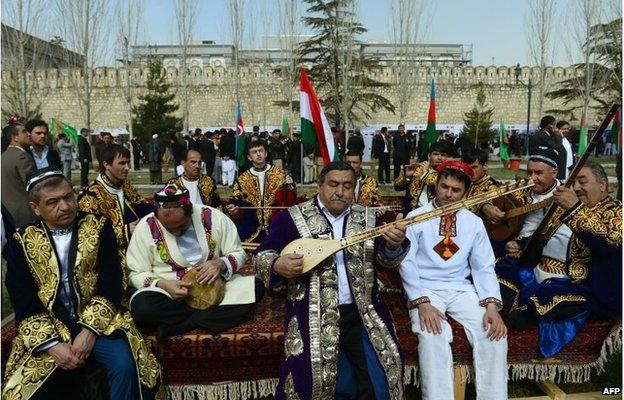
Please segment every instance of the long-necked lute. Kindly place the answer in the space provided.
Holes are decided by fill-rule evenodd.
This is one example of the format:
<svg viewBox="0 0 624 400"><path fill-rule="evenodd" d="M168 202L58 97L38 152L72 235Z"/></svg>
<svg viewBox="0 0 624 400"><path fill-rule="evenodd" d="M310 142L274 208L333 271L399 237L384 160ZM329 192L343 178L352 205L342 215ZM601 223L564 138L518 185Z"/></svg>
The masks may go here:
<svg viewBox="0 0 624 400"><path fill-rule="evenodd" d="M539 225L526 243L518 261L518 265L532 265L538 261L542 250L542 234L558 207L557 203L553 203L548 209ZM584 166L587 160L618 110L621 106L621 101L611 105L602 122L592 137L587 146L583 155L579 158L564 185L568 188L572 187L577 175Z"/></svg>
<svg viewBox="0 0 624 400"><path fill-rule="evenodd" d="M390 227L399 225L408 226L444 215L453 213L463 208L472 207L510 193L532 187L534 183L526 178L517 182L495 187L479 195L457 201L414 216L362 231L354 235L337 240L306 238L297 239L290 243L282 250L281 254L303 254L303 273L308 272L325 260L339 251L348 247L382 235Z"/></svg>

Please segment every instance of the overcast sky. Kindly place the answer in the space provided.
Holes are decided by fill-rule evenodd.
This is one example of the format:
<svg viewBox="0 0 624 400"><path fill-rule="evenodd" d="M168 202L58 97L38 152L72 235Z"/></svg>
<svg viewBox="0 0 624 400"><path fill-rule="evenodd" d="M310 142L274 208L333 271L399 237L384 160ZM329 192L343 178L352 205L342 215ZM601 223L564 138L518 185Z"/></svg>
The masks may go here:
<svg viewBox="0 0 624 400"><path fill-rule="evenodd" d="M472 45L473 65L514 65L519 62L524 65L531 64L528 53L527 24L530 0L414 0L425 5L424 24L427 28L421 38L427 43ZM143 12L137 44L174 44L178 42L175 15L175 0L143 0ZM279 34L279 5L286 0L242 0L245 23L243 47L258 47L262 36ZM213 40L218 43L232 43L229 12L230 0L198 0L194 37L196 41ZM552 65L571 65L576 45L567 44L580 23L575 25L571 21L578 20L573 14L577 0L557 0L553 24L553 46ZM391 7L399 0L357 0L358 19L368 31L361 39L392 42ZM3 0L3 22L16 26L7 16L6 6L18 0ZM38 36L50 38L55 24L45 24L39 29L46 30ZM127 2L136 0L110 0L110 15L114 14L115 4L119 3L123 7ZM112 17L109 29L111 48L116 34L115 24ZM301 0L297 0L298 14L302 15L307 7ZM619 4L619 0L594 0L602 5ZM300 27L301 34L311 33L305 28ZM51 5L56 0L39 0Z"/></svg>

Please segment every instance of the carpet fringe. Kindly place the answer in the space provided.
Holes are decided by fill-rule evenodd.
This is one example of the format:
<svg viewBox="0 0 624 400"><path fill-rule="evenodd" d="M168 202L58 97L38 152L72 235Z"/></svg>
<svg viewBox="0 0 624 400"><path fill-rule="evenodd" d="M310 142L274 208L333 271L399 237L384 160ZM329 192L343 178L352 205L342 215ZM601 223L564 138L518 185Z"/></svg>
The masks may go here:
<svg viewBox="0 0 624 400"><path fill-rule="evenodd" d="M278 379L261 379L263 380L251 381L229 382L216 384L196 385L167 385L167 395L170 400L200 400L204 399L217 400L244 400L273 395L277 386Z"/></svg>
<svg viewBox="0 0 624 400"><path fill-rule="evenodd" d="M583 383L590 380L592 368L599 375L604 372L604 364L608 357L622 349L622 327L618 326L612 330L603 343L599 357L596 361L583 365L572 366L568 365L530 363L532 364L510 364L509 369L509 380L514 381L524 379L550 381L560 383ZM167 385L167 392L169 400L199 400L203 399L218 400L246 400L254 398L273 395L278 383L278 379L264 379L255 381L228 382L210 385ZM419 369L417 365L404 365L404 385L410 385L419 386ZM461 375L461 382L469 383L474 380L474 370L472 365L454 365Z"/></svg>

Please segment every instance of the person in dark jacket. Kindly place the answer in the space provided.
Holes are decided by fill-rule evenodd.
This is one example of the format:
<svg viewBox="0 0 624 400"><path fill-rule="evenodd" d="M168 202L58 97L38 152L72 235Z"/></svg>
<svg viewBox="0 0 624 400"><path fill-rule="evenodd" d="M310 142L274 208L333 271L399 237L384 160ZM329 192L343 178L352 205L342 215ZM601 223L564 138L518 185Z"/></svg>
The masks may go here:
<svg viewBox="0 0 624 400"><path fill-rule="evenodd" d="M455 148L455 152L461 156L463 156L475 150L475 147L472 142L469 136L465 133L461 133L455 142L454 146Z"/></svg>
<svg viewBox="0 0 624 400"><path fill-rule="evenodd" d="M80 164L81 178L81 188L86 187L89 183L89 170L92 159L91 147L88 140L89 136L89 130L86 128L82 128L80 132L80 136L78 138L78 156Z"/></svg>
<svg viewBox="0 0 624 400"><path fill-rule="evenodd" d="M297 183L301 183L301 163L302 159L300 133L296 132L293 135L293 140L289 143L288 158L288 167L290 175Z"/></svg>
<svg viewBox="0 0 624 400"><path fill-rule="evenodd" d="M373 140L373 156L379 160L378 173L378 180L379 184L390 183L390 152L391 146L388 134L387 127L382 127L380 134L376 135Z"/></svg>
<svg viewBox="0 0 624 400"><path fill-rule="evenodd" d="M410 137L405 131L405 126L402 124L398 125L398 130L397 134L393 138L392 144L393 151L394 179L397 179L401 171L403 166L410 164Z"/></svg>
<svg viewBox="0 0 624 400"><path fill-rule="evenodd" d="M529 138L529 150L532 155L534 153L536 148L540 146L545 146L554 149L558 154L558 158L557 162L558 166L558 172L557 179L564 180L566 176L566 171L567 153L562 142L562 138L558 133L556 126L556 118L550 115L545 115L540 122L540 131Z"/></svg>
<svg viewBox="0 0 624 400"><path fill-rule="evenodd" d="M150 180L150 184L162 184L162 171L161 167L162 159L164 152L158 140L158 135L153 133L152 138L147 145L147 157L149 164Z"/></svg>
<svg viewBox="0 0 624 400"><path fill-rule="evenodd" d="M216 151L215 144L210 140L209 136L213 132L207 131L200 139L197 143L198 143L198 149L205 164L206 171L205 172L207 176L212 176L214 169L216 155Z"/></svg>
<svg viewBox="0 0 624 400"><path fill-rule="evenodd" d="M133 137L131 140L132 151L133 153L134 163L133 167L135 171L139 171L140 169L140 163L142 150L141 146L140 139L139 137Z"/></svg>
<svg viewBox="0 0 624 400"><path fill-rule="evenodd" d="M362 155L364 152L365 146L363 138L359 130L355 130L353 134L349 139L347 143L347 148L348 152Z"/></svg>
<svg viewBox="0 0 624 400"><path fill-rule="evenodd" d="M49 133L49 128L47 123L40 119L32 119L27 121L25 127L31 141L31 146L26 150L35 162L37 169L52 167L62 168L60 157L58 153L55 149L48 145Z"/></svg>

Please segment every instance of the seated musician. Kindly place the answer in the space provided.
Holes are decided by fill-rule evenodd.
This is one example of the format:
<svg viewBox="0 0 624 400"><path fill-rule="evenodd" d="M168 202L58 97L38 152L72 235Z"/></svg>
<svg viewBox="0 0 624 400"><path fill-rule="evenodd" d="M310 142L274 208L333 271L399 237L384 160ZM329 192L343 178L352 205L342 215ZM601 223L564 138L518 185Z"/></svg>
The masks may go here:
<svg viewBox="0 0 624 400"><path fill-rule="evenodd" d="M252 167L244 172L237 178L232 187L232 194L226 209L228 213L235 222L240 237L243 242L260 242L268 231L270 222L276 207L283 207L293 205L296 199L296 191L293 180L282 168L266 163L268 148L266 142L262 140L249 142L247 149L247 158L252 162ZM240 209L241 206L254 208L252 209Z"/></svg>
<svg viewBox="0 0 624 400"><path fill-rule="evenodd" d="M577 176L572 189L561 186L557 187L553 196L557 209L541 234L543 246L536 260L522 257L518 259L507 257L497 264L497 269L505 308L511 308L509 319L511 328L523 328L531 324L539 324L539 349L542 356L551 357L573 340L588 318L609 318L621 314L622 298L622 204L608 194L608 178L602 166L594 162L588 161Z"/></svg>
<svg viewBox="0 0 624 400"><path fill-rule="evenodd" d="M353 168L343 161L333 161L323 168L318 181L318 195L279 214L271 227L268 235L260 245L254 258L257 273L269 289L287 288L285 315L286 331L278 385L275 396L277 400L300 398L305 399L401 399L403 390L403 366L391 316L386 306L380 299L376 282L376 270L379 266L396 268L403 258L409 245L405 239L405 227L392 226L380 237L338 252L308 273L302 274L302 255L293 254L279 255L285 246L294 240L303 237L326 238L340 238L354 235L374 226L376 221L372 212L367 219L363 207L352 204L356 178Z"/></svg>
<svg viewBox="0 0 624 400"><path fill-rule="evenodd" d="M431 145L428 155L428 161L423 163L404 166L403 172L394 182L394 188L397 192L405 190L404 200L403 204L405 214L416 208L426 205L432 200L435 195L435 187L437 176L436 168L442 162L453 152L447 141L439 141Z"/></svg>
<svg viewBox="0 0 624 400"><path fill-rule="evenodd" d="M78 203L80 210L105 216L112 221L120 250L123 254L127 248L131 236L140 218L154 210L153 206L146 201L138 192L134 186L127 180L130 167L130 151L119 144L112 144L102 148L100 159L102 163L101 172L94 181L82 190L78 196Z"/></svg>
<svg viewBox="0 0 624 400"><path fill-rule="evenodd" d="M498 311L502 305L499 287L494 269L495 258L482 220L466 209L461 209L455 213L444 215L407 227L407 236L411 246L399 269L408 301L413 332L418 336L418 350L420 379L423 399L453 399L452 354L450 344L452 340L452 331L447 319L447 314L462 324L473 348L477 398L507 399L507 330ZM411 212L408 217L439 208L462 199L470 187L472 171L464 162L448 161L438 165L436 197L427 205Z"/></svg>
<svg viewBox="0 0 624 400"><path fill-rule="evenodd" d="M162 387L159 363L133 322L128 311L122 307L122 269L115 235L110 220L101 216L79 212L75 194L70 183L59 170L49 167L31 173L27 186L30 207L40 219L21 228L10 238L5 251L8 258L6 284L18 329L6 366L2 392L3 399L58 399L95 398L102 395L102 391L97 389L100 375L107 379L110 399L140 399L153 398Z"/></svg>
<svg viewBox="0 0 624 400"><path fill-rule="evenodd" d="M374 177L367 175L362 172L362 154L360 153L347 152L345 161L352 166L356 173L357 177L354 198L354 203L358 204L364 207L372 207L380 205L381 195L379 189L379 185L377 181Z"/></svg>
<svg viewBox="0 0 624 400"><path fill-rule="evenodd" d="M557 179L558 172L557 167L558 153L550 147L540 146L535 148L533 153L529 156L529 160L527 164L527 175L533 181L534 186L528 189L514 192L507 196L518 206L523 206L540 203L544 206L539 209L527 213L519 232L513 240L506 243L505 248L506 255L516 257L539 225L546 212L547 207L550 203L546 201L552 197L560 183Z"/></svg>
<svg viewBox="0 0 624 400"><path fill-rule="evenodd" d="M191 203L188 189L174 184L169 184L154 195L156 210L139 221L126 255L130 283L137 290L130 299L130 307L133 317L139 326L156 328L156 337L161 339L165 337L183 333L196 328L202 328L214 335L239 324L246 319L262 296L262 284L255 285L253 277L242 277L236 273L244 265L246 256L232 221L218 209ZM210 284L219 279L226 279L225 300L217 307L200 310L202 298L189 297L192 286L200 284ZM193 268L197 274L196 279L184 280L184 276Z"/></svg>
<svg viewBox="0 0 624 400"><path fill-rule="evenodd" d="M482 194L499 185L499 183L487 173L488 167L488 153L481 149L473 149L463 153L461 157L462 162L470 166L473 172L472 182L465 197L467 198ZM504 217L504 212L490 202L487 202L480 205L468 209L482 218L494 222L499 222L502 217Z"/></svg>
<svg viewBox="0 0 624 400"><path fill-rule="evenodd" d="M182 161L183 173L169 180L167 184L177 184L182 186L189 190L190 199L193 204L206 205L217 208L220 207L220 200L215 181L212 177L201 173L202 169L202 157L199 151L191 148L186 150Z"/></svg>

